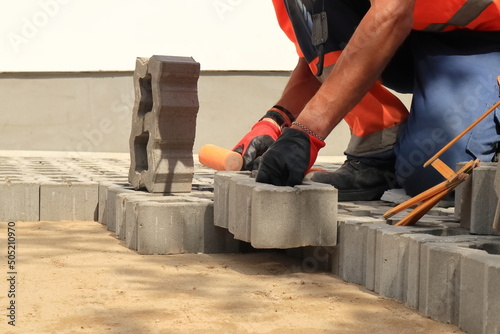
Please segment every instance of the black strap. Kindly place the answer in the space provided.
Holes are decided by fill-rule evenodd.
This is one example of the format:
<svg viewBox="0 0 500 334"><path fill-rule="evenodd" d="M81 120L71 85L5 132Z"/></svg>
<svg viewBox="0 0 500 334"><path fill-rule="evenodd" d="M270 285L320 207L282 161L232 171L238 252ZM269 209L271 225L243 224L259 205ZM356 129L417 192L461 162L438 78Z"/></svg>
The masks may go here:
<svg viewBox="0 0 500 334"><path fill-rule="evenodd" d="M313 46L315 46L318 57L317 69L316 76L321 76L323 72L324 62L325 48L325 44L328 38L328 24L327 15L324 8L324 0L317 0L313 2L313 13L312 18L313 20L311 38Z"/></svg>

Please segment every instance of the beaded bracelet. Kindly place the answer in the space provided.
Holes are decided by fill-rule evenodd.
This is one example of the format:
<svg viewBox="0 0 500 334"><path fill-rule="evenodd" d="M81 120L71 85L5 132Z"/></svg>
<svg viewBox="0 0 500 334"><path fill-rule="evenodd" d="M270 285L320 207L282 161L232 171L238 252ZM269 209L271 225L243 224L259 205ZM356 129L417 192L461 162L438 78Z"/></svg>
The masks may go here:
<svg viewBox="0 0 500 334"><path fill-rule="evenodd" d="M324 138L318 135L312 131L304 125L298 122L295 121L291 124L294 125L299 126L302 130L308 134L313 136L323 142L324 142Z"/></svg>

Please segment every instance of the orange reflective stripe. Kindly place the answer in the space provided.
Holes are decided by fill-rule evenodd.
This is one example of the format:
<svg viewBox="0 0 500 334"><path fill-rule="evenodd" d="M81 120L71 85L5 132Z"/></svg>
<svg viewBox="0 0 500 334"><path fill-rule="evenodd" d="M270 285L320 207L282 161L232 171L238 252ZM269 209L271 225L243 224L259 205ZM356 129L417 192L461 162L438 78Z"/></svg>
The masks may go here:
<svg viewBox="0 0 500 334"><path fill-rule="evenodd" d="M344 117L354 135L359 137L363 137L394 126L405 121L409 114L404 104L378 81L356 106Z"/></svg>
<svg viewBox="0 0 500 334"><path fill-rule="evenodd" d="M288 15L288 13L283 0L273 0L273 3L278 22L281 28L288 38L293 42L296 47L297 52L299 57L303 57L303 54L296 39L293 27Z"/></svg>
<svg viewBox="0 0 500 334"><path fill-rule="evenodd" d="M414 11L414 22L413 29L422 31L437 32L448 31L457 29L486 30L500 30L500 0L444 0L440 1L432 0L417 0Z"/></svg>
<svg viewBox="0 0 500 334"><path fill-rule="evenodd" d="M342 52L343 51L334 51L328 53L324 55L324 67L327 67L336 63ZM319 60L319 57L316 57L313 61L309 63L309 66L312 72L312 73L316 73L317 68L317 64Z"/></svg>

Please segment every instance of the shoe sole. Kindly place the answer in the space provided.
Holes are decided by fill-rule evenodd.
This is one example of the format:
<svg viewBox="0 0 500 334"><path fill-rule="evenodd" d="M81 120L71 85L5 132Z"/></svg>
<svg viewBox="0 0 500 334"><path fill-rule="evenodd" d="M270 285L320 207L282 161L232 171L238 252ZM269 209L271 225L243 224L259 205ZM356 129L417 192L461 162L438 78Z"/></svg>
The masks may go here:
<svg viewBox="0 0 500 334"><path fill-rule="evenodd" d="M355 201L369 201L380 200L385 191L389 190L389 187L385 186L380 186L380 187L368 189L356 190L338 190L338 202Z"/></svg>

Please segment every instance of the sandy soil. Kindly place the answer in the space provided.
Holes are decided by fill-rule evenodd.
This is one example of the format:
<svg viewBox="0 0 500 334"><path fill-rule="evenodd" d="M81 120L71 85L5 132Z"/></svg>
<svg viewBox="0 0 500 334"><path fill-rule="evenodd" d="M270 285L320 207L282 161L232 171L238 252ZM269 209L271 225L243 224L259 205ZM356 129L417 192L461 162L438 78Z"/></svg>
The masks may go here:
<svg viewBox="0 0 500 334"><path fill-rule="evenodd" d="M297 272L298 262L279 253L259 253L212 255L141 256L127 249L97 222L49 222L19 223L15 225L16 243L16 327L8 326L7 309L9 305L7 275L7 223L0 223L1 278L0 286L0 333L223 333L456 333L463 333L454 326L437 323L422 316L400 303L382 298L358 286L346 283L330 274Z"/></svg>

